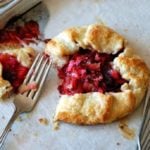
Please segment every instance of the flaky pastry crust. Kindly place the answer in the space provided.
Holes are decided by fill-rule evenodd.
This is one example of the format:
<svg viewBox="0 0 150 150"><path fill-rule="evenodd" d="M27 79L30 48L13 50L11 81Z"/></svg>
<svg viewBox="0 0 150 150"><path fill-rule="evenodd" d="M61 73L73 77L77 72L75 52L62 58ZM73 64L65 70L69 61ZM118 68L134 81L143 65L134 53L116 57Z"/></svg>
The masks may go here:
<svg viewBox="0 0 150 150"><path fill-rule="evenodd" d="M30 67L32 63L35 56L35 50L32 48L27 46L25 47L20 47L20 46L16 44L17 45L7 44L0 44L0 53L5 53L15 56L17 59L21 64L22 65L26 67Z"/></svg>
<svg viewBox="0 0 150 150"><path fill-rule="evenodd" d="M54 62L59 66L63 66L67 61L67 56L73 54L78 51L81 46L84 49L89 49L98 51L100 53L105 53L114 54L121 50L124 50L113 60L112 64L115 69L119 71L123 78L129 81L128 83L124 83L121 87L121 92L108 92L104 93L94 92L82 94L66 95L61 95L59 103L57 107L55 116L55 120L65 121L66 122L78 124L88 124L88 125L111 122L127 115L134 111L141 102L145 94L149 81L149 69L141 58L136 55L132 54L132 50L127 44L126 40L120 35L111 29L105 26L97 24L81 27L71 28L66 30L58 35L48 42L46 49L46 53L51 55Z"/></svg>

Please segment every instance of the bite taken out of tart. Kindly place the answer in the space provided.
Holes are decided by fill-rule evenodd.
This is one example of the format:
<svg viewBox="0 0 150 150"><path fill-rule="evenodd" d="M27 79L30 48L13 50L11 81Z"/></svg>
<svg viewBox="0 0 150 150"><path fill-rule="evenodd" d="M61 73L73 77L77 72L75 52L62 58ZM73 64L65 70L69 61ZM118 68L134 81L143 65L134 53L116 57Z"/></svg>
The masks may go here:
<svg viewBox="0 0 150 150"><path fill-rule="evenodd" d="M132 48L130 48L125 39L120 35L111 29L103 25L97 24L92 25L79 27L74 27L66 30L61 33L48 42L46 47L45 52L50 55L54 62L57 66L58 76L60 79L60 83L58 87L60 94L60 99L56 109L54 120L61 121L77 124L92 125L102 123L108 123L114 121L123 117L131 113L138 107L142 100L144 96L148 86L149 80L149 70L144 61L138 56L132 53Z"/></svg>
<svg viewBox="0 0 150 150"><path fill-rule="evenodd" d="M36 54L34 49L29 46L29 44L34 42L38 38L40 31L39 32L39 27L37 23L33 21L30 21L21 26L11 26L0 30L0 99L2 99L7 98L10 94L14 92L17 93L19 88L23 81L33 61Z"/></svg>

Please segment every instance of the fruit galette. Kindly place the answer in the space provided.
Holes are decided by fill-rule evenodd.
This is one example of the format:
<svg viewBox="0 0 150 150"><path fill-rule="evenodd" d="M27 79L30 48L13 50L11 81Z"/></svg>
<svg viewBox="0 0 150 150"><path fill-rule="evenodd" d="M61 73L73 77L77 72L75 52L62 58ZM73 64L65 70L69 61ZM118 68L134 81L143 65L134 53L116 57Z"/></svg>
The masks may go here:
<svg viewBox="0 0 150 150"><path fill-rule="evenodd" d="M17 92L19 87L22 83L32 63L35 56L35 52L32 48L28 46L29 43L34 42L34 40L38 38L39 31L39 27L38 26L34 21L30 21L23 26L19 26L15 27L7 28L0 30L0 98L4 98L9 96L8 95L12 92L11 91Z"/></svg>
<svg viewBox="0 0 150 150"><path fill-rule="evenodd" d="M57 64L58 70L58 75L60 79L60 85L57 87L61 95L59 103L57 107L55 116L55 120L58 120L78 124L89 124L108 123L123 117L134 111L137 106L139 105L143 98L149 82L149 70L144 62L136 55L132 54L132 49L128 47L128 46L124 38L112 30L105 26L96 24L83 27L69 28L71 29L66 30L55 37L47 43L46 53L51 55L53 62Z"/></svg>

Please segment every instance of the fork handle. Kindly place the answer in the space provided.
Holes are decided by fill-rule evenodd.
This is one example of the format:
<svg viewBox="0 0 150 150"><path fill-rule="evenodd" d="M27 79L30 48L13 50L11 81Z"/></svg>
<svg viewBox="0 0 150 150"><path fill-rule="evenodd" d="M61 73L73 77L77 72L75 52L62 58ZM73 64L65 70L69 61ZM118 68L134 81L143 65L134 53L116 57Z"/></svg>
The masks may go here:
<svg viewBox="0 0 150 150"><path fill-rule="evenodd" d="M20 110L15 109L15 110L12 116L4 130L1 136L0 137L0 148L1 148L10 130L14 122L18 116L20 112L18 111Z"/></svg>

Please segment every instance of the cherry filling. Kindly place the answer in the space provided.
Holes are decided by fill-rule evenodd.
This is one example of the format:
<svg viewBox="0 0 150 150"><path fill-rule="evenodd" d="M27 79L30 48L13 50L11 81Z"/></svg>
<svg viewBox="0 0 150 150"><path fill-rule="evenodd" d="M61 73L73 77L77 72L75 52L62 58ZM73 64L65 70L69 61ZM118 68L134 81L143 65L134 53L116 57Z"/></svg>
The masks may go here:
<svg viewBox="0 0 150 150"><path fill-rule="evenodd" d="M3 70L2 75L4 79L9 81L13 87L15 92L17 92L17 91L19 87L22 83L28 71L28 68L23 66L17 61L16 57L13 56L8 54L2 54L1 52L0 57L0 63L2 64L3 68Z"/></svg>
<svg viewBox="0 0 150 150"><path fill-rule="evenodd" d="M58 88L59 92L62 94L72 95L76 93L98 92L104 93L105 92L111 92L109 91L115 92L119 92L120 88L123 83L127 82L126 80L122 78L119 72L113 69L111 63L115 57L117 57L119 53L114 55L110 54L103 53L99 53L95 51L86 50L80 49L80 51L75 54L70 56L69 59L68 63L63 66L62 68L58 68L58 75L59 77L62 81Z"/></svg>

